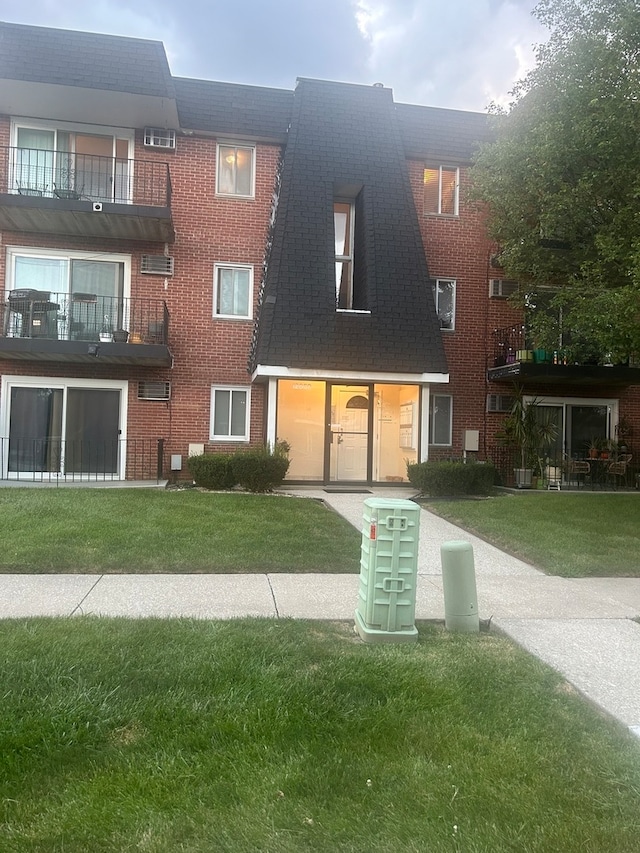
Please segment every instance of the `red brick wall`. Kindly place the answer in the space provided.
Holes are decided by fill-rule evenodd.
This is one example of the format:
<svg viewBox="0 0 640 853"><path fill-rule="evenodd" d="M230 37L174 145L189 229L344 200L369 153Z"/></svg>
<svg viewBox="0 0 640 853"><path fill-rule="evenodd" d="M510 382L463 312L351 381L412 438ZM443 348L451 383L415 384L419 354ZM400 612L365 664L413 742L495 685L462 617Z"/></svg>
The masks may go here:
<svg viewBox="0 0 640 853"><path fill-rule="evenodd" d="M142 146L142 134L137 132L135 157L169 163L172 187L172 211L177 240L167 248L174 257L175 275L167 278L139 274L141 254L162 254L164 244L56 237L33 234L4 232L0 254L0 279L5 282L6 246L31 246L127 254L132 257L131 297L165 300L170 315L169 344L173 359L173 368L147 368L88 365L50 365L40 362L0 361L0 374L129 379L128 437L164 437L166 455L180 453L186 458L189 442L209 443L211 386L215 384L249 386L248 360L254 320L225 320L213 318L213 271L215 262L251 263L254 268L254 317L259 289L266 236L280 147L259 143L256 155L256 190L254 200L215 197L216 139L178 136L176 152L154 151ZM137 400L137 384L140 379L171 380L172 390L170 403ZM260 386L251 390L251 441L258 444L264 440L264 392ZM9 144L9 119L0 119L0 144ZM237 444L220 445L220 449L237 448Z"/></svg>

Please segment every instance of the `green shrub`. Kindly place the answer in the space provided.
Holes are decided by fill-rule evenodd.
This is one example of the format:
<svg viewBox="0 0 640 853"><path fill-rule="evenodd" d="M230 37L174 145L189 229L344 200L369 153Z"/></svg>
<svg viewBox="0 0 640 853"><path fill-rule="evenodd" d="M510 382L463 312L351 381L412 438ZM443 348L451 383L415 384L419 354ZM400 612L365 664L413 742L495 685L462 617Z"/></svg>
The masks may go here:
<svg viewBox="0 0 640 853"><path fill-rule="evenodd" d="M423 493L432 496L448 496L468 494L477 495L486 495L492 492L496 476L496 472L493 464L438 461L428 461L420 463L412 463L407 465L408 478L412 485Z"/></svg>
<svg viewBox="0 0 640 853"><path fill-rule="evenodd" d="M232 455L224 453L212 453L188 457L187 466L192 477L197 486L208 489L219 490L231 489L237 482L232 471L231 463Z"/></svg>
<svg viewBox="0 0 640 853"><path fill-rule="evenodd" d="M267 492L282 484L289 466L289 459L280 447L273 452L268 448L264 447L236 452L231 459L231 469L237 483L247 490L253 492Z"/></svg>

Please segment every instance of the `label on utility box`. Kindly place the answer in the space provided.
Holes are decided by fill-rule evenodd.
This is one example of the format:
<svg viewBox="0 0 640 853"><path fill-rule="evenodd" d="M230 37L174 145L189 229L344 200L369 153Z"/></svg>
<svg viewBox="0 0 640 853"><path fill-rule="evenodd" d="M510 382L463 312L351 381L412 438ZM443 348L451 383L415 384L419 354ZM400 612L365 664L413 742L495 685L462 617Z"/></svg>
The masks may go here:
<svg viewBox="0 0 640 853"><path fill-rule="evenodd" d="M370 525L370 533L369 538L371 541L375 541L377 537L377 525L375 521L373 521Z"/></svg>

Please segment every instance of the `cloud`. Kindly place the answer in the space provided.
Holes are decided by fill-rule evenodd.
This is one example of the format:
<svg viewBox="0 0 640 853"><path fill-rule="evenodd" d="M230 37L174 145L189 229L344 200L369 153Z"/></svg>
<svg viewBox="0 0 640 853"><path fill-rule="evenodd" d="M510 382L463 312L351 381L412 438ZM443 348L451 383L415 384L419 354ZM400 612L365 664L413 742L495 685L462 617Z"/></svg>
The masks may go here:
<svg viewBox="0 0 640 853"><path fill-rule="evenodd" d="M508 101L507 93L533 63L533 44L545 39L545 32L531 16L529 3L500 0L451 0L446 4L433 0L405 0L399 3L391 0L353 0L354 14L359 30L369 49L367 63L370 75L393 87L397 100L456 108L482 110L493 100L503 103Z"/></svg>

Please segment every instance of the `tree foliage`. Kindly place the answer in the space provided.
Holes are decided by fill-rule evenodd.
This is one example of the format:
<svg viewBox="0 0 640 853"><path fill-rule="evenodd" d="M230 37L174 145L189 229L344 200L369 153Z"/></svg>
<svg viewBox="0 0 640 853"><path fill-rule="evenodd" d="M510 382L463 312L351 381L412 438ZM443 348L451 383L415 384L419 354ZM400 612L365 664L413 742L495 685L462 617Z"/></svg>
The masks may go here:
<svg viewBox="0 0 640 853"><path fill-rule="evenodd" d="M550 30L550 39L536 49L537 66L516 86L509 114L496 116L496 141L482 147L472 171L475 196L488 203L490 233L500 246L500 260L508 275L521 281L520 297L535 304L543 290L550 289L545 312L534 312L533 331L539 346L556 349L562 332L571 331L571 340L583 346L587 342L603 356L618 362L640 347L640 4L635 0L542 0L533 12ZM562 315L562 328L552 320Z"/></svg>

